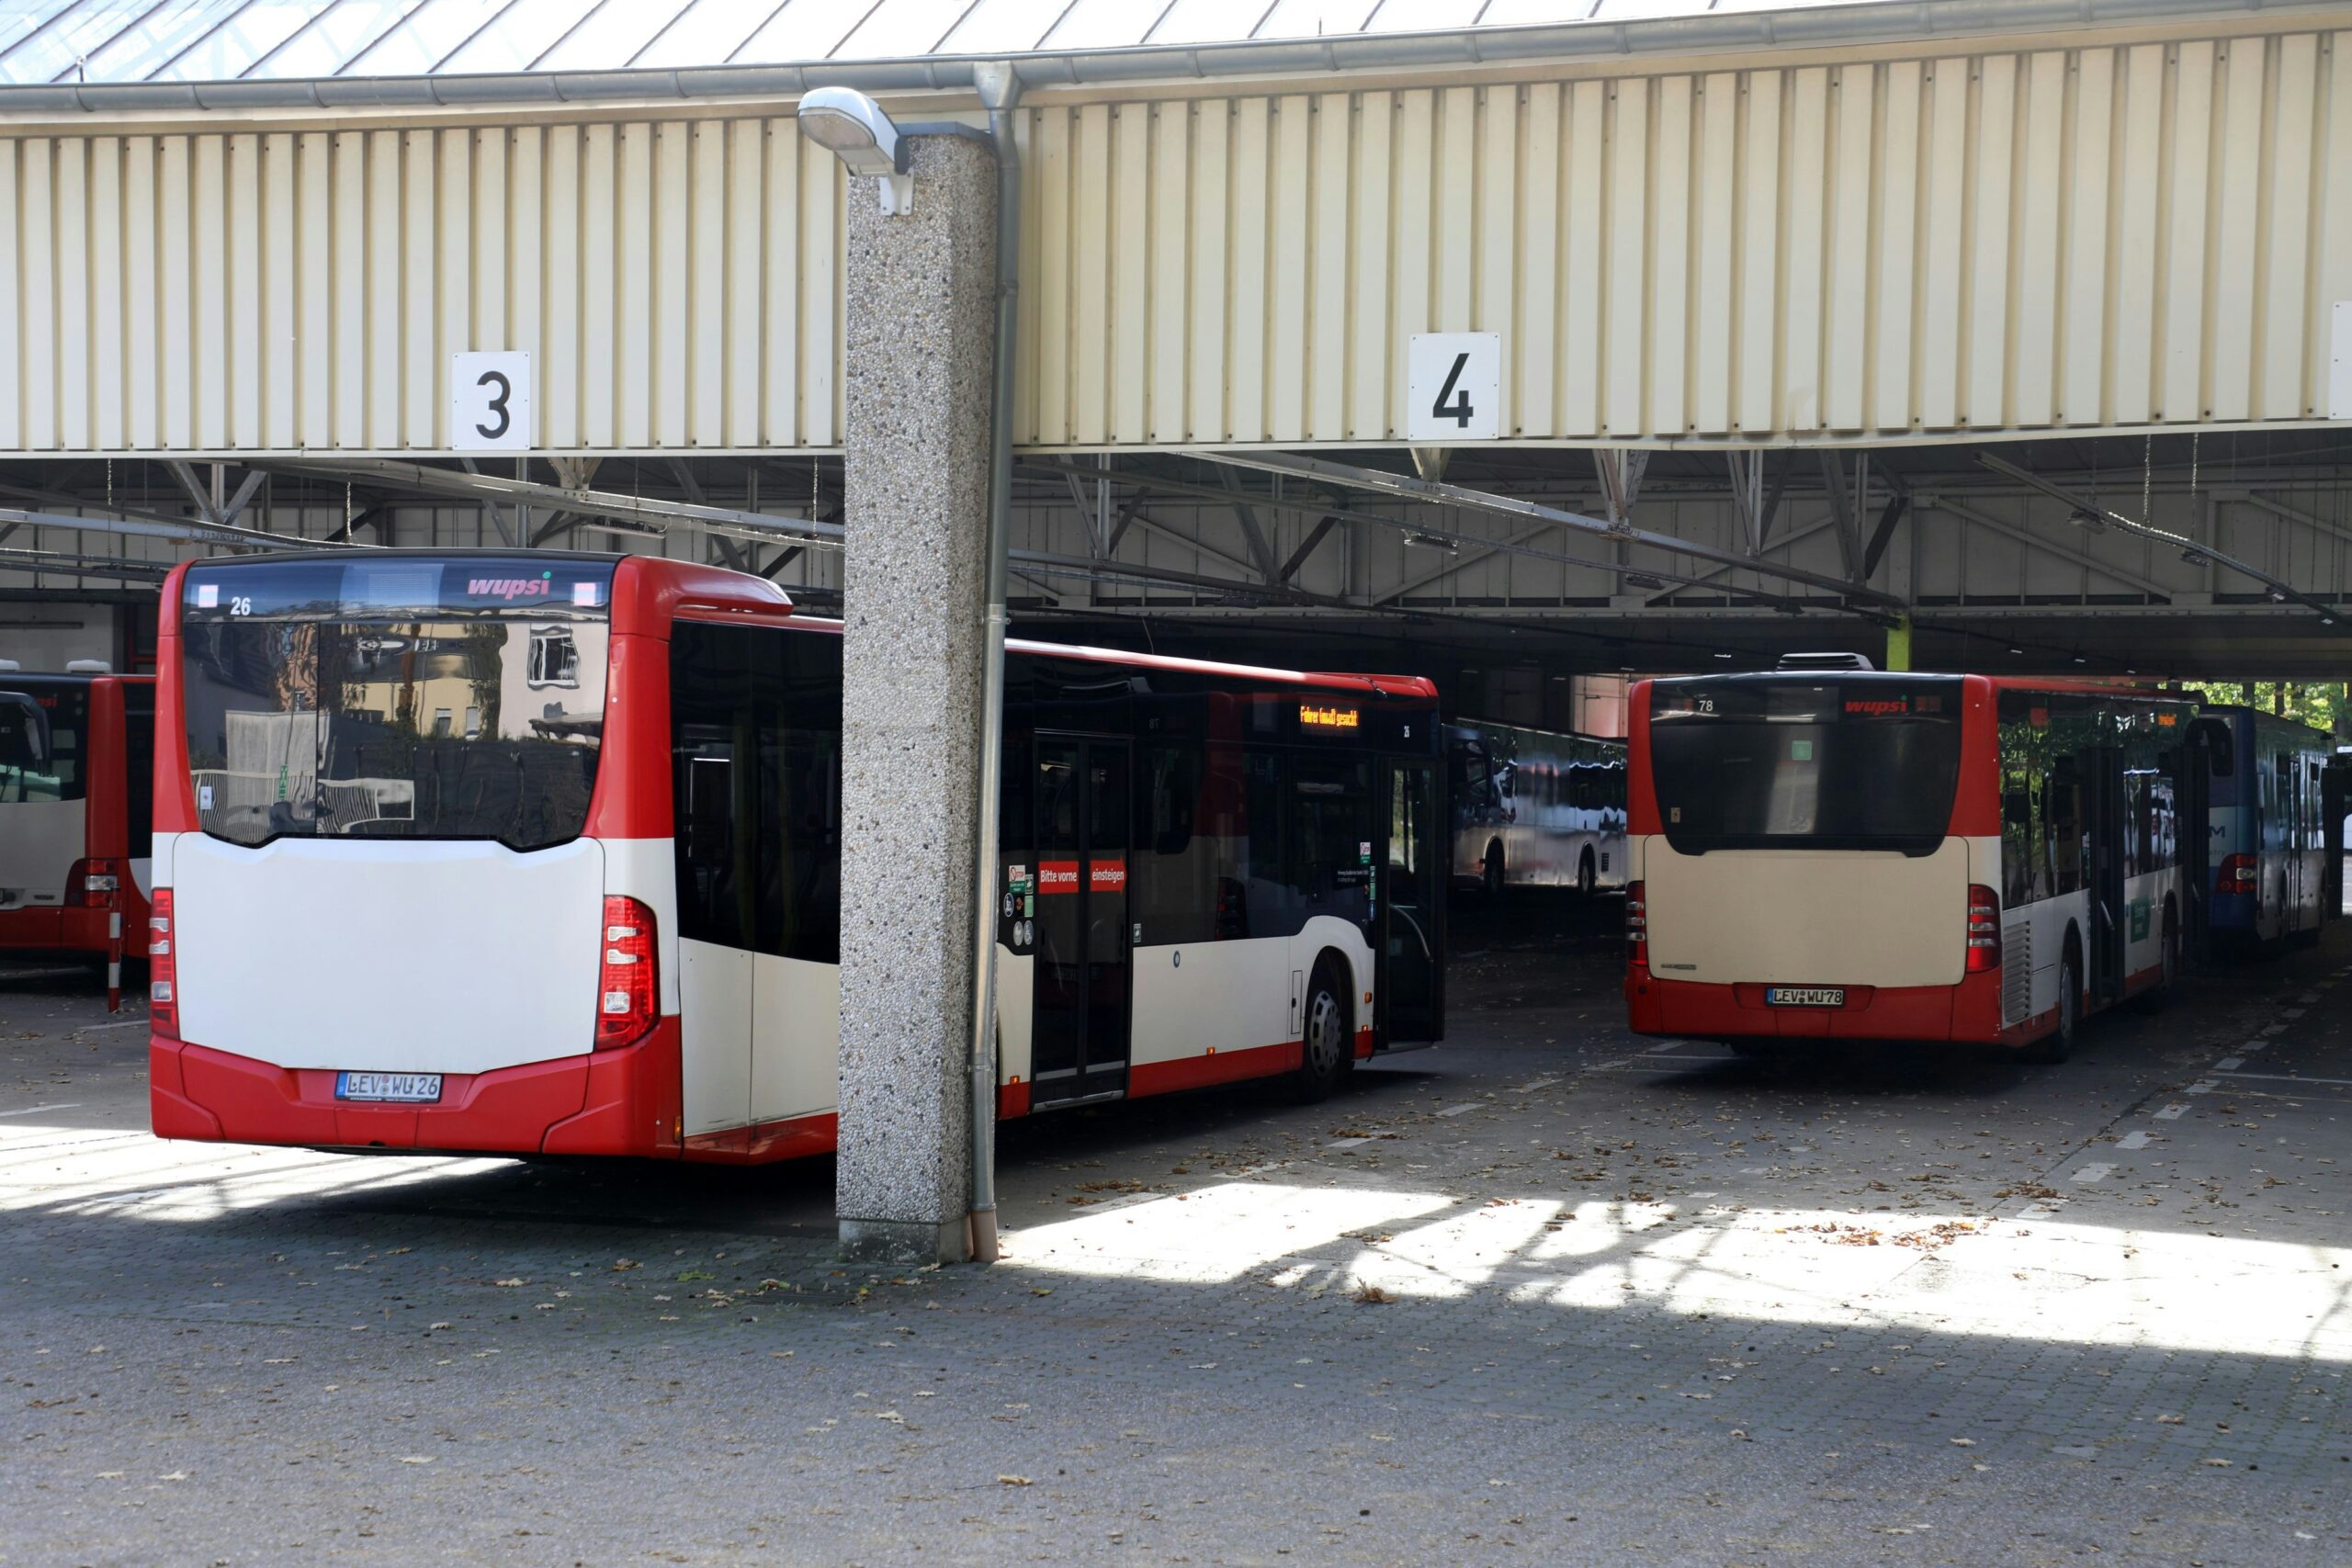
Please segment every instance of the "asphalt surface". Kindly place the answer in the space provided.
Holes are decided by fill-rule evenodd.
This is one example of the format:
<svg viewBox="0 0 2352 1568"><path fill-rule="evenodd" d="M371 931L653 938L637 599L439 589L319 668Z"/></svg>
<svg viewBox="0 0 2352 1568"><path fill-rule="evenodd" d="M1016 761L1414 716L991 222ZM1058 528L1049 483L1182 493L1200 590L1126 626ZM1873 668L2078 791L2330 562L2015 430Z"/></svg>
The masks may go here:
<svg viewBox="0 0 2352 1568"><path fill-rule="evenodd" d="M1458 918L1448 1045L1374 1064L1339 1099L1304 1109L1252 1089L1135 1103L1008 1127L1001 1147L1007 1262L884 1277L832 1260L829 1165L742 1170L354 1156L156 1142L145 1133L142 1029L108 1017L83 975L22 970L0 988L0 1563L492 1562L530 1564L998 1562L2352 1563L2352 1444L2343 1376L2352 1359L2352 931L2332 928L2319 950L2193 976L2171 1006L2098 1018L2074 1062L2041 1068L1971 1054L1882 1052L1760 1065L1623 1031L1609 910L1524 899Z"/></svg>

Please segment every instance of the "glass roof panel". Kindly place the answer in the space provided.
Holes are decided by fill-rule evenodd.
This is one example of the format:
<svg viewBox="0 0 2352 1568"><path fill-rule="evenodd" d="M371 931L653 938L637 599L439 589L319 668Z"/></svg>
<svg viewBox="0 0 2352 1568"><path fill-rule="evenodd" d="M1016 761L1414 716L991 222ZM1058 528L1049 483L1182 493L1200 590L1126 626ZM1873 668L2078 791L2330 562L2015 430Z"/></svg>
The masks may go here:
<svg viewBox="0 0 2352 1568"><path fill-rule="evenodd" d="M1273 0L1175 0L1147 38L1148 43L1174 45L1233 40L1250 37L1272 6Z"/></svg>
<svg viewBox="0 0 2352 1568"><path fill-rule="evenodd" d="M549 71L606 71L625 68L676 13L670 6L645 4L642 0L603 0L571 32L550 46L536 63L536 69Z"/></svg>
<svg viewBox="0 0 2352 1568"><path fill-rule="evenodd" d="M830 57L844 38L875 7L862 0L787 0L733 55L733 63L784 63L821 60Z"/></svg>
<svg viewBox="0 0 2352 1568"><path fill-rule="evenodd" d="M832 59L878 59L924 55L935 51L940 42L972 7L976 0L883 0L831 52Z"/></svg>
<svg viewBox="0 0 2352 1568"><path fill-rule="evenodd" d="M527 71L537 58L579 22L594 0L514 0L438 66L435 71L455 73L487 73Z"/></svg>
<svg viewBox="0 0 2352 1568"><path fill-rule="evenodd" d="M1076 0L1044 40L1044 47L1054 51L1128 47L1138 44L1165 11L1169 0Z"/></svg>
<svg viewBox="0 0 2352 1568"><path fill-rule="evenodd" d="M1364 29L1373 32L1408 32L1466 28L1477 20L1487 0L1383 0Z"/></svg>
<svg viewBox="0 0 2352 1568"><path fill-rule="evenodd" d="M101 44L151 6L152 0L80 0L72 4L31 4L7 7L6 22L0 22L0 81L26 84L47 83L65 76L81 54Z"/></svg>
<svg viewBox="0 0 2352 1568"><path fill-rule="evenodd" d="M87 74L90 81L131 82L146 80L244 6L245 0L199 0L195 4L155 6L89 52Z"/></svg>
<svg viewBox="0 0 2352 1568"><path fill-rule="evenodd" d="M1252 36L1261 39L1307 37L1361 33L1372 10L1374 0L1278 0Z"/></svg>
<svg viewBox="0 0 2352 1568"><path fill-rule="evenodd" d="M1074 0L978 0L941 44L940 52L951 54L1013 53L1033 51L1071 6Z"/></svg>
<svg viewBox="0 0 2352 1568"><path fill-rule="evenodd" d="M775 0L694 0L643 48L630 64L644 68L681 68L724 63L776 9Z"/></svg>

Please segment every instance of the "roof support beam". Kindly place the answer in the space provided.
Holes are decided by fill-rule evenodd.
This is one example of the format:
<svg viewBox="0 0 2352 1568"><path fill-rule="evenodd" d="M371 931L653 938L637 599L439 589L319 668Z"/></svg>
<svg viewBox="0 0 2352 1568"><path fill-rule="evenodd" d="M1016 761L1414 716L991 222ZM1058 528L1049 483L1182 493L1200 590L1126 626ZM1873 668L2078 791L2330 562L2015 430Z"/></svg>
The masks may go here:
<svg viewBox="0 0 2352 1568"><path fill-rule="evenodd" d="M1504 543L1472 550L1452 558L1442 565L1403 582L1395 588L1376 596L1373 601L1375 605L1389 604L1496 555L1505 553L1511 547L1528 542L1549 531L1553 525L1545 523L1527 529ZM1670 592L1690 585L1679 582Z"/></svg>
<svg viewBox="0 0 2352 1568"><path fill-rule="evenodd" d="M1275 581L1289 582L1321 542L1341 521L1337 515L1326 514L1315 525L1306 537L1283 566Z"/></svg>
<svg viewBox="0 0 2352 1568"><path fill-rule="evenodd" d="M1201 460L1306 478L1411 500L1562 525L1573 531L1647 546L1657 550L1743 569L1830 592L1871 608L1899 611L1908 607L1903 598L1854 582L1645 530L1612 527L1602 520L1528 501L1295 455L1194 448L1188 453ZM1652 568L1578 560L1574 563L1663 577L1677 575ZM1361 514L1388 526L1431 534L1442 532L1409 521ZM1511 553L1566 560L1552 552L1510 547ZM1740 590L1760 599L1776 597L1761 591ZM1494 541L1464 537L1461 542L1484 545Z"/></svg>
<svg viewBox="0 0 2352 1568"><path fill-rule="evenodd" d="M2172 591L2163 584L2080 551L2071 549L1975 507L1943 496L1920 496L1916 502L1918 507L1939 509L2057 559L2061 559L2169 603Z"/></svg>
<svg viewBox="0 0 2352 1568"><path fill-rule="evenodd" d="M1711 582L1736 568L1727 565L1713 568L1690 582L1678 584L1661 592L1654 592L1645 603L1652 604L1662 604L1689 588ZM1833 520L1822 519L1797 527L1771 544L1772 548L1783 548L1834 527Z"/></svg>
<svg viewBox="0 0 2352 1568"><path fill-rule="evenodd" d="M2109 509L2096 506L2036 474L1982 451L1976 456L1980 466L2016 479L2082 511L2087 511L2128 533L2166 545L2185 554L2204 558L2264 585L2275 602L2298 602L2320 615L2324 626L2335 626L2337 621L2335 604L2314 598L2267 572L2219 551L2212 546L2124 516Z"/></svg>
<svg viewBox="0 0 2352 1568"><path fill-rule="evenodd" d="M269 468L319 477L358 477L373 483L469 499L492 498L539 502L570 512L659 530L679 527L736 538L772 542L782 537L837 547L843 532L840 524L775 516L685 502L638 497L589 490L568 490L532 481L431 468L401 460L372 459L336 464L272 463Z"/></svg>

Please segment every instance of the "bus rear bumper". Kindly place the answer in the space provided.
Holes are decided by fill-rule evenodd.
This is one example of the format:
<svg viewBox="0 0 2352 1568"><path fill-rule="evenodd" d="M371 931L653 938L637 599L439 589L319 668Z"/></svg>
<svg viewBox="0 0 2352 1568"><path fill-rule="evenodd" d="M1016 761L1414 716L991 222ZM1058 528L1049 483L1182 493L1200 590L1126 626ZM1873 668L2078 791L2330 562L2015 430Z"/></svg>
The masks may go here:
<svg viewBox="0 0 2352 1568"><path fill-rule="evenodd" d="M1767 1003L1764 984L1721 984L1660 979L1640 965L1629 966L1624 987L1631 1026L1635 1033L1724 1039L1753 1038L2004 1043L1998 971L1969 975L1954 985L1909 987L1846 987L1846 1006L1837 1009L1783 1008Z"/></svg>
<svg viewBox="0 0 2352 1568"><path fill-rule="evenodd" d="M650 1035L634 1046L468 1075L444 1075L441 1100L425 1106L336 1100L333 1069L288 1068L199 1044L150 1036L151 1118L156 1136L263 1145L397 1149L452 1153L675 1156L679 1020L666 1016Z"/></svg>
<svg viewBox="0 0 2352 1568"><path fill-rule="evenodd" d="M0 951L32 953L67 952L105 954L109 949L108 910L103 908L49 906L0 910ZM144 920L141 920L136 947L132 946L130 911L126 911L126 952L130 957L144 953Z"/></svg>

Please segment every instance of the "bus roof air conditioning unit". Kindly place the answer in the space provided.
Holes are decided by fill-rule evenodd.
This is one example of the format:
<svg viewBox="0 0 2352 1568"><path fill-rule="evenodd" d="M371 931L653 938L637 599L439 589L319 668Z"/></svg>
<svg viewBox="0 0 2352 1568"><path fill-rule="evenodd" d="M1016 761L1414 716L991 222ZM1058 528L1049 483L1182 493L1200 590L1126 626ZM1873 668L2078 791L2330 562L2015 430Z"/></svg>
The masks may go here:
<svg viewBox="0 0 2352 1568"><path fill-rule="evenodd" d="M76 659L68 660L65 668L68 674L104 675L111 673L111 665L107 660L96 659Z"/></svg>
<svg viewBox="0 0 2352 1568"><path fill-rule="evenodd" d="M1873 671L1875 667L1868 657L1858 653L1839 651L1791 652L1779 659L1776 669L1784 671Z"/></svg>

